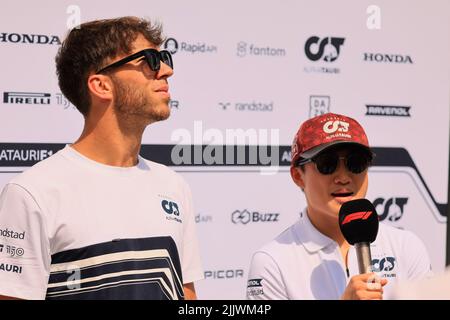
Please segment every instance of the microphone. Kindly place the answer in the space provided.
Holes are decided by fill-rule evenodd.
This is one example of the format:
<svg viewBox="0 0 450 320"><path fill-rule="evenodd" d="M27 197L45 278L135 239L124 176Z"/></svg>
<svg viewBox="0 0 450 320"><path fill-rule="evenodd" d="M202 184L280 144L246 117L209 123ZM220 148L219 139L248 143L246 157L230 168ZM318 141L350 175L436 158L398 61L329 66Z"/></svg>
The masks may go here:
<svg viewBox="0 0 450 320"><path fill-rule="evenodd" d="M360 274L365 273L372 272L370 245L377 237L379 222L378 216L374 206L368 199L358 199L345 202L341 207L339 213L339 226L344 237L348 243L355 246L357 256L359 272Z"/></svg>

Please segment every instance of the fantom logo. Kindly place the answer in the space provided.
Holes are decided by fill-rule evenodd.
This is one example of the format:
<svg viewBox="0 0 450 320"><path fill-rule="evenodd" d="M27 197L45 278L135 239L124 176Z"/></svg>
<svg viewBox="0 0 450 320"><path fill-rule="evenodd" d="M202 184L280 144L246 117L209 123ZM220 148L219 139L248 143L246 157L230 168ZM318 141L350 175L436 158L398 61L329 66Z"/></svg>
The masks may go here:
<svg viewBox="0 0 450 320"><path fill-rule="evenodd" d="M255 56L268 56L272 57L277 56L275 57L282 56L286 56L286 50L283 48L275 48L267 46L258 46L252 43L248 43L244 41L240 41L237 45L237 56L241 57L245 57L246 55Z"/></svg>
<svg viewBox="0 0 450 320"><path fill-rule="evenodd" d="M12 43L35 44L39 44L46 45L44 44L52 45L56 44L57 45L61 45L61 42L58 36L54 35L47 35L29 34L7 33L0 33L0 42L7 43Z"/></svg>
<svg viewBox="0 0 450 320"><path fill-rule="evenodd" d="M234 224L238 224L239 223L244 224L244 225L249 223L250 222L276 222L280 221L278 219L280 214L278 213L261 213L256 211L252 212L246 209L242 210L235 210L232 214L231 219Z"/></svg>
<svg viewBox="0 0 450 320"><path fill-rule="evenodd" d="M340 47L344 44L345 38L331 37L327 37L320 40L320 38L316 36L312 36L306 41L304 49L305 53L309 60L314 61L323 60L327 62L331 62L335 61L339 57L340 51Z"/></svg>
<svg viewBox="0 0 450 320"><path fill-rule="evenodd" d="M373 204L378 214L380 222L386 219L392 222L395 222L401 219L404 213L404 208L408 201L408 197L397 197L393 198L389 198L387 201L383 198L378 198L373 201Z"/></svg>

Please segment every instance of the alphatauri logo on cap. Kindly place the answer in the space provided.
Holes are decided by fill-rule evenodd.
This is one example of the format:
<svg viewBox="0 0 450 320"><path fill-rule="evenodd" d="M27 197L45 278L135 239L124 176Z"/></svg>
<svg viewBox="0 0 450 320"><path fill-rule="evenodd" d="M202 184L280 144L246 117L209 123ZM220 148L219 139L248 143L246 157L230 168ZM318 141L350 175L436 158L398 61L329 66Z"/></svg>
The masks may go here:
<svg viewBox="0 0 450 320"><path fill-rule="evenodd" d="M349 123L344 121L336 120L334 121L329 121L325 123L323 127L323 131L328 134L331 134L337 132L348 132L349 130Z"/></svg>

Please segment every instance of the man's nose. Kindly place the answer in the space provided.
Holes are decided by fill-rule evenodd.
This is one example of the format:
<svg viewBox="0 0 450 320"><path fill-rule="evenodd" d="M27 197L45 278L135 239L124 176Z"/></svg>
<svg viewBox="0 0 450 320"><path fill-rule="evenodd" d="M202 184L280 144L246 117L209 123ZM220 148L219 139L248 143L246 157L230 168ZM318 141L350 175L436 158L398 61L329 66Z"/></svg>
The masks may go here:
<svg viewBox="0 0 450 320"><path fill-rule="evenodd" d="M160 68L156 75L156 78L159 79L164 78L168 78L173 75L173 69L168 65L161 61L160 64Z"/></svg>
<svg viewBox="0 0 450 320"><path fill-rule="evenodd" d="M345 162L345 157L340 157L338 161L337 167L335 172L334 173L334 182L340 184L346 184L350 182L350 173L346 167Z"/></svg>

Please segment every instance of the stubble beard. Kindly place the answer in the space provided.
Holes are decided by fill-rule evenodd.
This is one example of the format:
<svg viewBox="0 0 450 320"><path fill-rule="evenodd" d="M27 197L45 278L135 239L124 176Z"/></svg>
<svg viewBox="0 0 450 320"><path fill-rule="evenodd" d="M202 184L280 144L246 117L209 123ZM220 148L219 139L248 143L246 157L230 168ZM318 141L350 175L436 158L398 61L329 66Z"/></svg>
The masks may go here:
<svg viewBox="0 0 450 320"><path fill-rule="evenodd" d="M116 113L120 114L124 119L141 122L144 121L148 124L159 121L166 120L170 115L170 108L167 106L169 101L153 102L143 89L138 89L125 82L112 78L115 90L114 105ZM164 108L160 105L165 103Z"/></svg>

